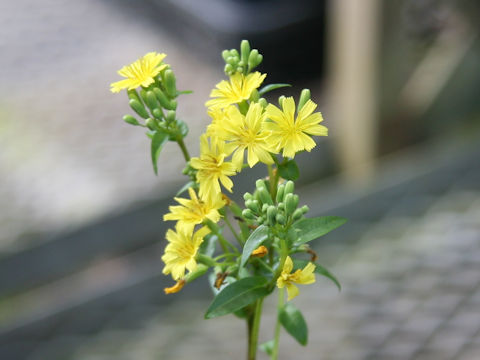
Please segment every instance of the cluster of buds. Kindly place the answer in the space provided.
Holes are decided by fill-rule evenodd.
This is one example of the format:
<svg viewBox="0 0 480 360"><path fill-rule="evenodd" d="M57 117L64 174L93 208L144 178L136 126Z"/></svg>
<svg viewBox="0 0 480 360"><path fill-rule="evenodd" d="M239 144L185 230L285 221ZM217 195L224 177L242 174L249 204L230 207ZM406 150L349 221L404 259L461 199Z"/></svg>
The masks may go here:
<svg viewBox="0 0 480 360"><path fill-rule="evenodd" d="M288 181L283 184L279 184L275 193L275 199L273 199L264 180L257 180L256 185L256 189L253 195L247 192L244 195L246 209L242 212L243 217L253 222L257 225L261 225L274 226L278 224L282 226L289 225L299 220L308 212L309 208L305 205L298 209L299 198L297 194L294 194L294 181Z"/></svg>
<svg viewBox="0 0 480 360"><path fill-rule="evenodd" d="M236 49L226 50L222 51L222 56L226 64L224 70L225 74L230 76L236 73L247 74L250 72L262 62L263 56L259 53L257 49L251 49L248 41L246 40L241 41L240 54Z"/></svg>

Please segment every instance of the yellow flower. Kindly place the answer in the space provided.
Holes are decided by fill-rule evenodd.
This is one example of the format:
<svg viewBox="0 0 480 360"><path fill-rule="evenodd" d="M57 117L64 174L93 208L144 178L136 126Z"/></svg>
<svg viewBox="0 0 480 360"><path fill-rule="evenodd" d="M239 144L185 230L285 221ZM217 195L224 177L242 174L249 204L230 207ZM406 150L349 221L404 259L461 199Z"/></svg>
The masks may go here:
<svg viewBox="0 0 480 360"><path fill-rule="evenodd" d="M288 295L288 300L290 300L297 296L299 293L298 287L292 283L303 284L310 284L315 282L315 277L314 273L315 265L312 263L308 263L303 270L297 269L292 275L291 272L293 269L293 263L291 258L287 256L281 275L277 278L277 287L282 288L286 286Z"/></svg>
<svg viewBox="0 0 480 360"><path fill-rule="evenodd" d="M210 97L215 98L206 102L207 107L216 109L219 108L224 108L232 104L239 103L249 98L253 90L257 89L261 85L267 74L261 74L258 72L248 74L245 78L244 74L236 73L230 77L230 82L224 80L217 84L215 89L211 91Z"/></svg>
<svg viewBox="0 0 480 360"><path fill-rule="evenodd" d="M224 140L229 141L229 145L232 145L236 148L232 158L233 163L237 166L237 169L241 169L244 159L244 153L247 149L247 162L251 168L259 161L270 165L274 162L269 152L276 152L267 141L271 131L266 131L264 127L265 114L261 105L257 103L250 105L246 116L242 115L236 106L230 106L225 110L228 115L224 118L222 122L217 124L216 128L217 136Z"/></svg>
<svg viewBox="0 0 480 360"><path fill-rule="evenodd" d="M176 281L176 284L171 287L164 288L165 295L166 294L171 294L179 292L184 286L186 282L184 279L183 279Z"/></svg>
<svg viewBox="0 0 480 360"><path fill-rule="evenodd" d="M146 54L143 58L137 60L131 64L123 67L118 72L119 75L128 78L111 84L111 92L116 93L124 89L132 90L140 86L147 87L155 81L153 78L169 65L161 64L166 55L167 54L159 54L155 52L151 52Z"/></svg>
<svg viewBox="0 0 480 360"><path fill-rule="evenodd" d="M282 110L271 104L267 106L266 111L267 117L273 121L266 123L266 128L272 131L271 141L277 145L277 151L283 150L283 156L293 158L296 152L304 150L310 151L316 145L310 135L327 136L329 130L324 126L318 124L324 120L320 112L313 113L317 105L309 99L299 111L295 120L295 103L292 97L288 97L282 101Z"/></svg>
<svg viewBox="0 0 480 360"><path fill-rule="evenodd" d="M225 203L219 195L212 199L207 199L204 201L198 198L196 192L191 188L188 189L190 199L178 198L174 198L180 205L169 207L170 213L164 215L164 220L178 220L177 226L185 228L187 230L192 231L195 225L201 223L207 218L216 223L220 220L220 216L218 209L222 208Z"/></svg>
<svg viewBox="0 0 480 360"><path fill-rule="evenodd" d="M228 155L230 155L233 149L222 141L212 137L210 145L206 135L204 133L200 138L200 158L191 158L190 163L192 167L198 170L196 176L198 182L200 186L199 190L199 194L202 199L211 199L217 196L221 193L220 182L228 191L232 192L233 182L228 176L235 175L236 166L231 162L224 161Z"/></svg>
<svg viewBox="0 0 480 360"><path fill-rule="evenodd" d="M197 265L195 257L200 246L203 241L203 237L209 232L208 228L204 227L194 233L182 227L177 226L175 231L171 229L167 230L166 238L168 241L162 260L165 264L163 271L164 275L172 273L172 278L177 281L183 278L186 270L193 271L196 269Z"/></svg>

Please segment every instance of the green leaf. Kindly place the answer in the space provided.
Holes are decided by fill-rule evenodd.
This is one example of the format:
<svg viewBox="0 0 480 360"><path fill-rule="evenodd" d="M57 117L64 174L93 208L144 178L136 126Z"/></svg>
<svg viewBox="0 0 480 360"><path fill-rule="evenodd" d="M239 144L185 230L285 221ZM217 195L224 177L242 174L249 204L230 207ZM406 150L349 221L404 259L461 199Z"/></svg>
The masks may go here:
<svg viewBox="0 0 480 360"><path fill-rule="evenodd" d="M303 244L316 239L322 236L344 224L347 220L345 218L334 216L324 216L326 217L306 218L302 219L295 223L293 225L290 231L293 231L293 237L297 239L295 245Z"/></svg>
<svg viewBox="0 0 480 360"><path fill-rule="evenodd" d="M251 234L244 245L240 266L243 267L248 260L252 252L262 244L268 237L268 229L265 225L261 225L255 229Z"/></svg>
<svg viewBox="0 0 480 360"><path fill-rule="evenodd" d="M297 164L295 160L288 160L278 166L278 170L281 177L287 180L291 180L294 181L298 179L299 175L299 170Z"/></svg>
<svg viewBox="0 0 480 360"><path fill-rule="evenodd" d="M270 341L265 342L259 345L259 348L267 354L267 355L272 356L274 344L274 340L270 340Z"/></svg>
<svg viewBox="0 0 480 360"><path fill-rule="evenodd" d="M152 138L151 147L151 155L152 159L153 167L155 174L158 174L158 168L157 166L158 158L162 149L163 145L168 141L169 135L165 133L160 131L156 131L153 136Z"/></svg>
<svg viewBox="0 0 480 360"><path fill-rule="evenodd" d="M303 316L299 310L291 303L287 302L279 312L279 318L280 322L287 332L295 338L301 345L305 346L308 341L308 330L307 325Z"/></svg>
<svg viewBox="0 0 480 360"><path fill-rule="evenodd" d="M187 190L195 185L195 182L193 181L189 181L179 190L178 191L175 196L178 196L182 194L187 191Z"/></svg>
<svg viewBox="0 0 480 360"><path fill-rule="evenodd" d="M210 305L205 315L205 319L209 319L228 314L236 311L252 303L258 299L267 295L269 292L266 286L268 282L266 278L262 277L247 277L239 280L227 286L219 292Z"/></svg>
<svg viewBox="0 0 480 360"><path fill-rule="evenodd" d="M325 268L321 265L314 263L315 264L315 268L314 272L323 276L331 280L337 287L340 292L341 290L341 285L337 278ZM295 259L293 261L294 265L294 269L303 269L309 262L310 261Z"/></svg>
<svg viewBox="0 0 480 360"><path fill-rule="evenodd" d="M282 83L279 83L275 84L270 84L263 87L259 90L259 96L261 96L268 92L272 91L279 88L286 87L291 87L291 85L289 84Z"/></svg>
<svg viewBox="0 0 480 360"><path fill-rule="evenodd" d="M178 89L176 94L177 96L183 94L192 94L193 92L192 90L188 90L178 91Z"/></svg>

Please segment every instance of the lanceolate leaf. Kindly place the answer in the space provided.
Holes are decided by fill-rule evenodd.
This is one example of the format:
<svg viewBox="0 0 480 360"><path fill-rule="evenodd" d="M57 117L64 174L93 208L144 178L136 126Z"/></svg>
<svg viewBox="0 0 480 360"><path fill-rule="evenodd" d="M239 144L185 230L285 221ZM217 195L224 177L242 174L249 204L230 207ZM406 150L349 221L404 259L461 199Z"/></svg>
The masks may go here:
<svg viewBox="0 0 480 360"><path fill-rule="evenodd" d="M344 224L347 220L345 218L333 216L324 216L326 217L307 218L297 221L299 222L294 223L291 229L294 233L293 235L296 239L295 245L299 245L316 239L322 236Z"/></svg>
<svg viewBox="0 0 480 360"><path fill-rule="evenodd" d="M213 318L234 312L250 304L260 298L266 296L269 292L266 286L267 284L267 279L262 277L248 277L239 280L227 286L222 290L218 294L214 299L207 310L205 317L207 319Z"/></svg>
<svg viewBox="0 0 480 360"><path fill-rule="evenodd" d="M179 189L175 196L178 196L187 191L189 188L194 186L195 184L196 183L192 181L188 181L180 190Z"/></svg>
<svg viewBox="0 0 480 360"><path fill-rule="evenodd" d="M315 264L315 268L314 272L321 275L326 277L332 281L337 287L340 292L341 290L341 285L337 278L325 268L322 266L318 264L314 263ZM308 263L310 261L295 259L293 260L294 264L294 269L301 269L305 267Z"/></svg>
<svg viewBox="0 0 480 360"><path fill-rule="evenodd" d="M248 260L253 250L260 246L268 237L268 227L264 226L265 225L261 225L253 231L247 240L244 246L241 261L240 266L244 266Z"/></svg>
<svg viewBox="0 0 480 360"><path fill-rule="evenodd" d="M259 96L261 96L268 92L272 91L279 88L285 87L289 87L292 85L283 83L279 83L277 84L270 84L265 86L261 89L259 91Z"/></svg>
<svg viewBox="0 0 480 360"><path fill-rule="evenodd" d="M158 174L158 168L157 166L158 158L162 149L163 145L168 141L169 135L165 133L160 131L156 131L153 136L152 138L151 147L151 154L153 166L155 174Z"/></svg>
<svg viewBox="0 0 480 360"><path fill-rule="evenodd" d="M308 330L307 325L304 318L301 313L291 302L287 302L284 306L280 311L279 316L280 322L287 332L295 338L300 344L305 346L308 341Z"/></svg>

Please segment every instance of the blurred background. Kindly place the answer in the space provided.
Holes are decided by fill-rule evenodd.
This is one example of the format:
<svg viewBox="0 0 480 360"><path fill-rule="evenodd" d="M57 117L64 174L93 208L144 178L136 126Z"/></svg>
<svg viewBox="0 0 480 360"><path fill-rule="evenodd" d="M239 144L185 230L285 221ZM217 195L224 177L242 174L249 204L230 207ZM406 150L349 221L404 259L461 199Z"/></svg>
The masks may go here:
<svg viewBox="0 0 480 360"><path fill-rule="evenodd" d="M164 148L158 176L154 176L149 156L149 142L142 130L123 123L121 117L130 112L125 94L110 94L109 83L119 80L116 70L151 51L165 52L177 76L178 88L195 92L180 99L178 113L191 127L187 145L192 154L198 154L198 136L209 122L204 106L211 89L224 77L220 51L237 47L244 37L265 56L260 71L269 74L265 83L290 82L294 87L272 94L272 99L284 93L297 96L303 87L310 88L330 130L329 138L321 138L315 150L298 156L301 174L299 197L311 207L311 216L332 215L348 217L348 224L315 242L320 262L336 274L344 288L340 294L328 280L317 279L317 285L304 288L295 302L305 315L310 329L310 344L304 349L283 333L281 346L282 359L480 359L480 4L474 0L324 0L201 0L87 0L74 2L62 0L0 2L0 358L5 360L108 359L230 359L245 358L244 324L231 316L205 321L202 315L212 297L204 281L193 282L177 295L165 296L162 289L172 281L162 275L161 257L167 225L161 221L175 193L183 184L181 155L173 143ZM236 176L235 188L238 195L252 187L254 178L264 175L262 168ZM275 314L268 304L259 340L271 339Z"/></svg>

